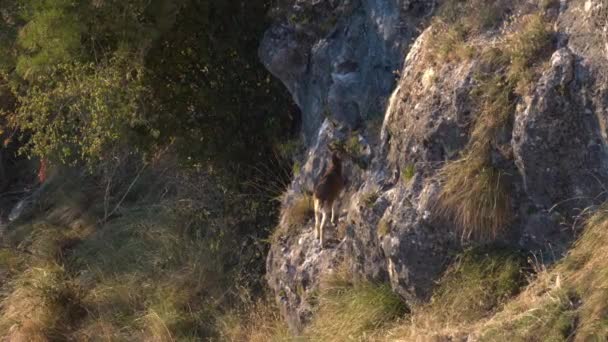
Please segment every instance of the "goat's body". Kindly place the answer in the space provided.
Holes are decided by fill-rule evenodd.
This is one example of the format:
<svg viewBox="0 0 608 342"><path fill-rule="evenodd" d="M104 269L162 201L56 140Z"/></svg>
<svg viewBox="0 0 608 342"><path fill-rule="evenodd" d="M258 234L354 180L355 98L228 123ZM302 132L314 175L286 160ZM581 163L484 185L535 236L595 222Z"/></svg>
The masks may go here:
<svg viewBox="0 0 608 342"><path fill-rule="evenodd" d="M314 200L315 224L315 238L319 239L322 247L324 244L324 235L323 231L326 220L330 210L331 210L331 222L335 224L335 207L338 201L336 201L345 185L345 180L342 174L341 161L336 155L332 155L332 162L326 172L321 178L315 187L313 196Z"/></svg>

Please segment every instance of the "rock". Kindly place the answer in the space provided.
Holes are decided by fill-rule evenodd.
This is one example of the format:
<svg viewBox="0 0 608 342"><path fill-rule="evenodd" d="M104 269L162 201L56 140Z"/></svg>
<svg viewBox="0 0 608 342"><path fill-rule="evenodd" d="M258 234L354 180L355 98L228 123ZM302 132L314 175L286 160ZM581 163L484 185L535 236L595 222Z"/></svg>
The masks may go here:
<svg viewBox="0 0 608 342"><path fill-rule="evenodd" d="M302 111L304 134L312 140L321 124L324 113L352 129L358 128L364 118L381 115L397 78L394 73L400 69L409 44L417 34L417 24L434 8L435 0L339 0L325 1L299 0L287 10L287 14L276 22L265 34L259 50L260 58L266 67L287 86Z"/></svg>
<svg viewBox="0 0 608 342"><path fill-rule="evenodd" d="M538 208L549 209L555 207L571 215L577 214L573 210L586 207L600 201L603 190L603 184L608 184L608 152L598 120L589 107L590 100L584 89L586 83L584 66L575 62L575 57L566 47L555 52L551 60L551 67L544 72L528 102L520 112L516 113L512 142L515 162L523 179L526 193Z"/></svg>

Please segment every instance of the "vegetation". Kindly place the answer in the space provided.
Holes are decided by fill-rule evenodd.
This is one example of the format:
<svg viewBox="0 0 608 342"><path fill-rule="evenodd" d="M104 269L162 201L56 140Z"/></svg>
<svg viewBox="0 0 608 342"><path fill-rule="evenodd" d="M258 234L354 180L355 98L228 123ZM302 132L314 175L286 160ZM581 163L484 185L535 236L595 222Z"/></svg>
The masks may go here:
<svg viewBox="0 0 608 342"><path fill-rule="evenodd" d="M599 207L569 255L554 267L531 276L519 253L496 246L470 249L459 255L438 283L430 302L407 305L388 285L357 280L342 271L325 279L315 298L318 304L311 323L298 338L291 336L273 298L265 293L263 274L268 242L296 236L293 232L312 218L312 197L306 193L294 199L280 214L282 228L272 233L278 217L278 198L301 167L296 158L304 152L302 143L292 137L300 119L286 92L257 61L257 45L274 1L174 0L3 0L0 4L0 130L7 155L15 149L34 162L20 164L24 184L34 184L31 168L39 160L51 170L43 185L28 193L26 209L19 219L0 227L0 339L12 341L106 340L111 341L283 341L293 339L319 341L455 339L464 332L482 341L608 340L608 266L608 206ZM504 0L446 0L437 15L433 51L435 64L480 59L472 95L476 107L469 143L459 159L447 162L440 173L444 185L436 208L440 215L457 223L464 238L491 240L508 228L513 216L507 173L497 162L519 99L529 92L539 67L553 47L553 33L543 14L530 14L514 19L501 45L478 49L475 39L499 31L516 2ZM333 16L317 19L314 7L304 7L287 21L329 32L339 18ZM336 145L364 169L364 148L356 133ZM388 235L394 222L383 217L376 228L379 237ZM363 206L372 207L380 195L375 189L361 196ZM414 164L402 168L401 179L408 184L417 173ZM542 10L557 6L556 1L539 1ZM290 0L278 0L276 15ZM522 291L526 279L534 280Z"/></svg>
<svg viewBox="0 0 608 342"><path fill-rule="evenodd" d="M408 164L403 170L401 174L401 177L405 185L406 185L412 180L415 175L415 165L413 164Z"/></svg>
<svg viewBox="0 0 608 342"><path fill-rule="evenodd" d="M252 303L248 303L240 312L231 313L226 316L222 322L221 333L222 340L229 341L274 342L288 341L293 338L281 316L279 310L273 302L275 300L270 299L262 299Z"/></svg>
<svg viewBox="0 0 608 342"><path fill-rule="evenodd" d="M275 230L271 238L272 241L278 241L279 238L284 237L292 237L299 231L306 222L312 218L314 214L313 199L311 194L301 194L293 200L293 202L283 209L281 216L281 224Z"/></svg>
<svg viewBox="0 0 608 342"><path fill-rule="evenodd" d="M305 336L308 340L323 341L337 341L370 340L375 332L386 324L402 316L407 312L407 308L399 296L395 294L388 285L377 285L365 282L353 282L346 273L342 272L326 280L319 295L319 307L310 326L305 332Z"/></svg>
<svg viewBox="0 0 608 342"><path fill-rule="evenodd" d="M23 153L64 162L86 162L92 165L112 158L117 148L127 146L146 152L156 150L169 143L173 144L184 162L194 163L204 161L240 174L261 157L269 155L274 145L290 135L295 113L290 109L289 97L278 82L272 79L257 59L256 49L260 35L266 24L266 14L271 1L252 2L244 1L195 0L113 1L76 2L63 0L25 1L18 2L10 0L0 4L4 19L1 23L4 58L0 59L1 79L5 81L5 89L18 99L18 105L5 111L7 131L20 132ZM236 18L241 25L225 24ZM253 108L247 105L254 100L258 105Z"/></svg>
<svg viewBox="0 0 608 342"><path fill-rule="evenodd" d="M372 208L374 206L380 195L380 191L376 188L372 188L366 192L361 195L361 202L364 206L368 208Z"/></svg>
<svg viewBox="0 0 608 342"><path fill-rule="evenodd" d="M484 341L538 341L542 340L561 341L582 341L605 340L608 336L608 305L606 299L605 285L608 280L605 263L606 242L608 238L608 218L605 204L587 221L584 233L566 258L553 269L542 273L529 289L511 303L498 315L481 329L480 335Z"/></svg>
<svg viewBox="0 0 608 342"><path fill-rule="evenodd" d="M468 60L475 55L475 48L467 43L473 37L489 30L497 29L505 18L510 9L515 4L511 1L499 0L470 0L466 1L460 0L450 0L443 3L438 11L437 15L434 19L433 25L435 29L433 33L433 44L432 51L436 63L440 64L447 61L459 61Z"/></svg>
<svg viewBox="0 0 608 342"><path fill-rule="evenodd" d="M393 339L412 340L419 338L426 340L432 340L459 327L468 326L494 314L498 311L516 295L524 284L525 277L521 270L525 260L518 252L497 246L487 246L468 250L459 255L456 261L444 275L440 281L429 303L413 307L410 318L396 324L386 335Z"/></svg>

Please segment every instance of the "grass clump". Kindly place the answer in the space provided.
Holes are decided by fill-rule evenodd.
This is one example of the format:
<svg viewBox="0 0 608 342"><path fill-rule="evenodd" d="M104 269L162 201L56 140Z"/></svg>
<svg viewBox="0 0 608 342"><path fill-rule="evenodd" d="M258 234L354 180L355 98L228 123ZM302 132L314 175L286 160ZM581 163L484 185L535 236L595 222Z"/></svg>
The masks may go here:
<svg viewBox="0 0 608 342"><path fill-rule="evenodd" d="M272 241L278 241L279 238L286 236L291 236L309 220L313 217L314 214L313 199L311 194L305 193L299 195L292 201L290 205L283 209L281 217L281 224L274 232L271 238Z"/></svg>
<svg viewBox="0 0 608 342"><path fill-rule="evenodd" d="M472 154L467 157L449 163L440 171L440 175L445 181L443 188L438 199L438 203L435 209L438 215L450 218L459 230L463 239L491 240L501 233L510 222L512 218L511 201L505 177L501 171L488 165L485 161Z"/></svg>
<svg viewBox="0 0 608 342"><path fill-rule="evenodd" d="M399 296L393 292L389 285L383 284L374 284L367 282L353 282L343 275L336 275L325 281L319 294L319 306L311 324L305 332L305 337L313 341L360 341L371 340L379 333L381 328L401 317L407 312L407 307Z"/></svg>
<svg viewBox="0 0 608 342"><path fill-rule="evenodd" d="M377 189L371 189L361 195L361 202L364 206L368 208L372 208L380 196L380 191Z"/></svg>
<svg viewBox="0 0 608 342"><path fill-rule="evenodd" d="M465 251L456 263L444 276L435 292L428 308L438 320L448 323L472 322L487 316L502 305L519 291L524 282L524 275L521 270L526 260L518 253L507 249L487 247Z"/></svg>
<svg viewBox="0 0 608 342"><path fill-rule="evenodd" d="M466 1L460 0L450 0L443 3L433 24L436 29L433 35L433 55L436 62L441 63L451 61L458 61L467 60L475 55L475 48L467 44L470 38L486 30L496 29L503 20L510 5L510 1L500 0L470 0Z"/></svg>
<svg viewBox="0 0 608 342"><path fill-rule="evenodd" d="M552 291L542 302L537 304L535 308L515 317L512 317L508 323L487 330L479 337L479 341L502 341L506 342L547 341L569 341L576 326L577 317L575 305L576 301L576 297L572 294L562 289Z"/></svg>
<svg viewBox="0 0 608 342"><path fill-rule="evenodd" d="M388 220L384 218L382 218L378 223L377 229L377 233L380 238L381 238L389 234L391 229L391 228L390 224Z"/></svg>
<svg viewBox="0 0 608 342"><path fill-rule="evenodd" d="M499 313L479 330L480 341L604 341L608 339L608 271L606 256L608 252L608 208L605 203L587 222L583 234L571 250L570 254L551 270L539 275L534 283L515 300L507 305L504 311Z"/></svg>
<svg viewBox="0 0 608 342"><path fill-rule="evenodd" d="M59 338L72 327L69 325L75 321L75 314L84 314L79 302L78 290L70 283L65 271L60 265L50 262L45 262L27 270L13 280L11 286L12 290L2 302L2 315L0 319L0 330L6 339L13 341L45 341Z"/></svg>
<svg viewBox="0 0 608 342"><path fill-rule="evenodd" d="M221 319L221 340L237 342L243 341L254 342L280 342L292 340L291 335L286 324L282 319L279 308L274 303L272 299L268 298L255 301L248 304L242 310L229 313Z"/></svg>

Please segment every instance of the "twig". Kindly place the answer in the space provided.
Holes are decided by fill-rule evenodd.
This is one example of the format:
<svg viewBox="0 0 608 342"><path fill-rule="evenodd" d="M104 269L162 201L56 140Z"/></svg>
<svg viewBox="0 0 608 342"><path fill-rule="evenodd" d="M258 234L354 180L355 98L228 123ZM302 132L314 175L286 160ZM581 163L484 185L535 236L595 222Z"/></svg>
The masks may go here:
<svg viewBox="0 0 608 342"><path fill-rule="evenodd" d="M130 192L132 188L138 180L143 172L147 166L145 163L140 170L138 172L136 176L131 183L125 192L122 197L111 212L104 217L103 222L107 222L107 219L113 215L118 209L125 199Z"/></svg>

